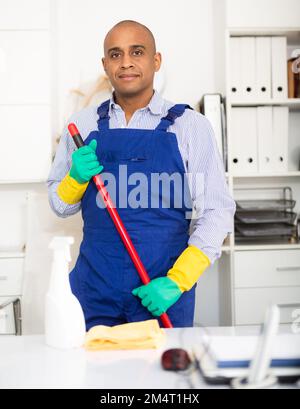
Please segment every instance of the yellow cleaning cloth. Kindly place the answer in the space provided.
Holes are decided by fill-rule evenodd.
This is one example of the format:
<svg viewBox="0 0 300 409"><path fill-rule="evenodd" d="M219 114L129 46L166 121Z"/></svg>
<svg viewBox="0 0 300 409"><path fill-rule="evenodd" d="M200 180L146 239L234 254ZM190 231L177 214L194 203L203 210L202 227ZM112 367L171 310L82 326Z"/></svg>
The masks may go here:
<svg viewBox="0 0 300 409"><path fill-rule="evenodd" d="M142 349L159 348L165 340L165 334L164 330L160 328L157 320L154 319L140 322L128 323L112 327L100 325L93 327L86 333L85 348L89 350L105 350L128 349Z"/></svg>

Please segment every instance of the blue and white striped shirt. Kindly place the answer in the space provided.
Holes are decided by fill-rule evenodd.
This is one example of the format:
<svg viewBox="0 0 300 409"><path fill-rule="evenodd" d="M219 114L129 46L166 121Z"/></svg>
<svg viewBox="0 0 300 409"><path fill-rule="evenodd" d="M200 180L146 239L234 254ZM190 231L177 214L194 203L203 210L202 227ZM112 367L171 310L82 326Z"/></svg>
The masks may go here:
<svg viewBox="0 0 300 409"><path fill-rule="evenodd" d="M220 257L222 244L227 235L233 231L233 220L236 207L233 199L230 194L227 186L223 164L210 123L203 115L192 110L186 110L182 116L176 119L175 123L169 127L168 131L175 133L177 138L179 150L182 157L186 172L193 174L204 174L204 190L195 188L196 179L192 178L189 187L197 217L191 224L191 232L188 243L197 247L207 255L212 263ZM75 149L74 143L70 137L66 127L63 132L47 182L48 186L50 206L59 217L66 217L77 213L81 208L81 202L74 205L69 205L63 202L57 194L57 187L70 169L72 161L71 155ZM163 99L156 90L148 106L136 111L127 125L125 114L121 107L114 102L113 96L111 97L109 110L110 120L110 128L156 129L161 119L174 104ZM97 107L88 107L72 115L69 121L76 123L84 141L88 136L90 132L97 129Z"/></svg>

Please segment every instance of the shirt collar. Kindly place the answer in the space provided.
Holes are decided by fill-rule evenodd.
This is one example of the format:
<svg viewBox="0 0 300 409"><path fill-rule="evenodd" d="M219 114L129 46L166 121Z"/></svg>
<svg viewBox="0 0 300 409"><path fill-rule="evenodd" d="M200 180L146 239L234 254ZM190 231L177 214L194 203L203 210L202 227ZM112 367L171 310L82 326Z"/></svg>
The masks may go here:
<svg viewBox="0 0 300 409"><path fill-rule="evenodd" d="M148 109L153 115L161 115L163 112L163 100L160 94L155 90L154 89L154 93L150 101L146 107L142 108L140 110L144 110ZM117 104L116 103L114 99L114 95L113 93L110 99L110 110L116 109L117 110L122 110L122 108Z"/></svg>

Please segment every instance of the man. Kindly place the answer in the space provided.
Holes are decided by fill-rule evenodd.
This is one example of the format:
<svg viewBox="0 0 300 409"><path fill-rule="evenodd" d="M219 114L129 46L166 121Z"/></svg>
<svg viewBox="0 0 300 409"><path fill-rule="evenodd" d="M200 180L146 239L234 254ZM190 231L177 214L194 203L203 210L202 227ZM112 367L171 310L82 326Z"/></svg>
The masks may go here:
<svg viewBox="0 0 300 409"><path fill-rule="evenodd" d="M75 123L87 145L77 150L67 131L63 133L48 181L50 205L60 217L70 216L81 209L84 222L84 234L77 263L70 275L71 288L81 303L85 316L87 329L97 324L112 325L158 317L167 310L173 325L177 327L192 326L195 301L195 285L201 274L220 256L223 240L232 229L235 204L228 191L223 167L210 124L202 115L193 111L186 105L169 103L153 90L154 76L161 66L161 54L157 52L154 38L150 30L140 23L126 20L115 25L107 34L104 43L103 67L114 89L111 99L96 107L87 108L73 116L69 121ZM96 186L89 180L101 171L111 185L116 187L114 201L125 226L151 279L151 284L141 285L140 279L109 215L97 193ZM196 212L192 233L189 237L191 206L186 201L186 189L177 180L185 181L187 173L193 176L189 180L188 195ZM155 185L157 175L175 176L173 188L168 191ZM141 186L134 185L138 174ZM195 181L196 174L202 176Z"/></svg>

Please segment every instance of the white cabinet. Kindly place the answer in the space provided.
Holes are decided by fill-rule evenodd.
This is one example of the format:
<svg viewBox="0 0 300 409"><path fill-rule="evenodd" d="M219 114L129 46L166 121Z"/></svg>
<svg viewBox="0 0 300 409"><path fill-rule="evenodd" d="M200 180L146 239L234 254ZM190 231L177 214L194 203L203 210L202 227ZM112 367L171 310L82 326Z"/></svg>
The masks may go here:
<svg viewBox="0 0 300 409"><path fill-rule="evenodd" d="M282 304L281 313L281 323L292 322L292 315L293 307L284 307L284 305L296 304L300 303L300 250L295 249L293 250L246 251L237 251L234 255L234 288L233 292L234 302L234 312L236 325L242 325L259 324L263 321L265 312L267 307L272 304Z"/></svg>
<svg viewBox="0 0 300 409"><path fill-rule="evenodd" d="M13 296L22 294L23 270L23 258L0 258L0 297L7 296Z"/></svg>
<svg viewBox="0 0 300 409"><path fill-rule="evenodd" d="M235 325L250 325L261 324L264 320L265 313L268 306L274 304L283 305L280 309L280 323L291 323L293 320L292 312L296 310L295 306L288 307L288 305L295 304L295 305L300 303L300 286L298 287L267 287L247 289L238 289L234 290L235 306Z"/></svg>
<svg viewBox="0 0 300 409"><path fill-rule="evenodd" d="M48 31L0 31L0 104L50 104L50 36Z"/></svg>
<svg viewBox="0 0 300 409"><path fill-rule="evenodd" d="M9 186L1 186L0 193L0 224L1 228L0 231L0 246L1 252L8 251L23 251L26 240L26 221L27 201L26 192L22 191L12 191ZM1 150L0 152L0 158L1 156Z"/></svg>
<svg viewBox="0 0 300 409"><path fill-rule="evenodd" d="M0 25L1 30L28 30L26 29L34 30L49 29L50 21L49 15L50 7L50 0L1 0Z"/></svg>
<svg viewBox="0 0 300 409"><path fill-rule="evenodd" d="M0 308L0 335L8 335L12 334L15 335L16 331L15 322L14 311L14 307L13 303L9 303L6 307L2 308ZM11 300L11 297L0 297L0 306Z"/></svg>
<svg viewBox="0 0 300 409"><path fill-rule="evenodd" d="M5 255L0 255L0 334L14 334L18 331L20 334L21 324L21 298L23 282L24 260L24 256L22 253L18 254L7 254Z"/></svg>
<svg viewBox="0 0 300 409"><path fill-rule="evenodd" d="M294 286L299 286L300 290L300 250L280 250L258 251L237 251L234 255L234 284L235 288L246 288L269 287Z"/></svg>
<svg viewBox="0 0 300 409"><path fill-rule="evenodd" d="M52 152L51 131L50 121L51 117L51 73L52 55L50 20L50 0L29 0L25 2L21 0L1 0L0 13L0 147L0 183L38 182L45 181L50 169Z"/></svg>
<svg viewBox="0 0 300 409"><path fill-rule="evenodd" d="M48 106L38 105L34 106L28 105L18 105L12 106L10 105L0 106L0 141L1 145L0 158L0 182L11 181L46 180L51 164L51 155L50 112Z"/></svg>

